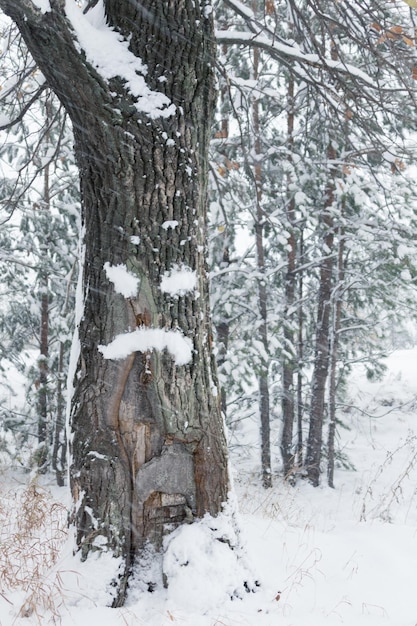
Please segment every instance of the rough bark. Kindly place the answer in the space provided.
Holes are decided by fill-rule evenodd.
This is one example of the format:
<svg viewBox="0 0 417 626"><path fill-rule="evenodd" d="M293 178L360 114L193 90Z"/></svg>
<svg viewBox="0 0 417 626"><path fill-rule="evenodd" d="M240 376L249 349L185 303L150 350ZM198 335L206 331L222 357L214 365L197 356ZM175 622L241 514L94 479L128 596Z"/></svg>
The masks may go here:
<svg viewBox="0 0 417 626"><path fill-rule="evenodd" d="M217 515L227 497L228 484L226 446L211 354L211 332L208 311L208 283L204 259L207 150L213 101L213 31L207 3L190 0L143 0L140 4L122 0L105 0L108 22L129 41L130 50L147 65L146 83L154 91L163 92L174 106L173 115L153 117L137 111L134 99L118 77L105 82L87 62L76 46L61 0L51 0L52 11L41 15L28 0L0 0L0 6L16 21L34 57L72 119L80 178L84 237L83 314L79 327L80 348L71 413L71 486L74 502L72 518L77 530L77 544L85 559L91 550L108 549L126 560L115 605L124 603L128 578L134 559L149 541L159 549L166 530L207 513ZM178 366L167 351L132 352L121 360L105 359L98 348L109 344L120 333L132 332L138 328L176 329L193 343L192 361ZM165 273L184 265L197 273L197 290L174 297L161 291L161 280ZM128 299L115 291L103 267L123 264L139 280L137 293ZM162 227L165 222L178 223L174 228Z"/></svg>

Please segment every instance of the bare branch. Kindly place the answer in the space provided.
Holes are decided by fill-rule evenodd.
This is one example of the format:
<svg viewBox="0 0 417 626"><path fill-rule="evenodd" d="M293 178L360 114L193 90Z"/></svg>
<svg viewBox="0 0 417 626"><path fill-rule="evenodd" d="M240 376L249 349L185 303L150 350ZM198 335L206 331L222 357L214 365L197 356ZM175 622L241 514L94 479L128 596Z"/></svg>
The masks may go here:
<svg viewBox="0 0 417 626"><path fill-rule="evenodd" d="M35 102L37 102L39 98L43 92L49 86L45 83L39 87L39 88L26 104L24 105L19 114L15 118L4 124L0 126L0 130L7 130L11 128L18 123L21 122L26 114Z"/></svg>

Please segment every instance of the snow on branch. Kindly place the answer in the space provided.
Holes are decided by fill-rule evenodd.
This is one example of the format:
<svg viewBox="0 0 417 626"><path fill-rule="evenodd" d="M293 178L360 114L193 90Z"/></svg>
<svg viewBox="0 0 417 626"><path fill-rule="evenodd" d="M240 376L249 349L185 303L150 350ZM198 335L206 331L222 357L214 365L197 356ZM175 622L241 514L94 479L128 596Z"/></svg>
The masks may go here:
<svg viewBox="0 0 417 626"><path fill-rule="evenodd" d="M308 67L327 70L331 74L340 76L339 80L343 82L348 76L375 91L381 87L376 80L356 66L339 59L335 60L325 56L318 47L317 54L303 52L297 44L290 43L278 35L276 31L270 30L267 25L258 21L253 13L238 0L225 0L225 4L244 20L249 32L241 32L226 30L216 31L216 39L224 44L252 46L267 51L272 57L288 66L291 62L291 69L304 80L317 85L317 77L309 75L306 71ZM302 67L294 67L294 60Z"/></svg>
<svg viewBox="0 0 417 626"><path fill-rule="evenodd" d="M246 18L251 20L255 20L255 15L252 9L251 9L246 6L241 2L238 0L230 0L229 2L225 2L231 7L235 9L237 13Z"/></svg>
<svg viewBox="0 0 417 626"><path fill-rule="evenodd" d="M377 88L378 86L374 79L358 68L350 64L347 64L339 60L334 60L314 54L305 53L297 46L292 46L286 43L271 40L266 34L255 34L250 32L219 30L215 32L217 41L226 44L234 44L249 45L269 52L271 56L281 61L284 58L294 60L306 65L335 71L355 77L365 83L370 87Z"/></svg>
<svg viewBox="0 0 417 626"><path fill-rule="evenodd" d="M117 335L111 343L106 346L99 344L98 349L105 359L113 359L117 360L125 358L136 351L145 352L155 350L161 351L166 350L171 354L177 365L184 365L191 361L192 357L192 341L186 337L178 330L169 330L150 328L137 328L134 332Z"/></svg>

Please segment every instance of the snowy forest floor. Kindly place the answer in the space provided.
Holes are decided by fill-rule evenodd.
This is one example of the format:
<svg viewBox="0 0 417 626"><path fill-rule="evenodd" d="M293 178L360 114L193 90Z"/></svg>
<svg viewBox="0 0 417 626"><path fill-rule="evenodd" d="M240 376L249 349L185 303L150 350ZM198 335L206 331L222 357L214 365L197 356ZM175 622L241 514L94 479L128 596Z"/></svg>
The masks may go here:
<svg viewBox="0 0 417 626"><path fill-rule="evenodd" d="M129 605L122 609L111 609L101 605L106 576L106 563L103 559L79 565L70 556L65 531L67 489L54 487L52 477L43 481L43 485L26 488L27 476L6 470L1 473L0 498L0 626L41 624L127 626L330 626L417 626L416 573L417 567L417 349L396 351L386 361L388 368L382 381L369 382L361 367L357 366L350 380L346 408L341 416L347 428L340 429L339 447L356 469L338 468L335 475L335 490L323 485L315 489L302 481L292 488L276 476L272 490L263 490L246 457L233 453L235 487L239 503L242 534L248 562L261 585L256 593L244 593L241 599L227 600L223 594L223 584L230 564L219 561L216 573L204 570L204 563L200 563L200 576L191 576L155 593L132 593ZM190 560L198 546L189 544Z"/></svg>

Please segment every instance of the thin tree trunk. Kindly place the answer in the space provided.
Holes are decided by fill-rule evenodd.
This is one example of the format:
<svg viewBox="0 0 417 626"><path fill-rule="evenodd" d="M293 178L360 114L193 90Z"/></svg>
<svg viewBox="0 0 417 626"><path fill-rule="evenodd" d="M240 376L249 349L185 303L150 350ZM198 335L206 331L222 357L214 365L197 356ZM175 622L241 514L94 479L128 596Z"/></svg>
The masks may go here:
<svg viewBox="0 0 417 626"><path fill-rule="evenodd" d="M258 379L260 403L261 443L261 453L262 481L264 488L268 488L272 487L271 464L270 437L270 413L268 373L269 365L262 355L261 360L262 362ZM260 322L258 326L258 333L266 355L269 349L268 338L267 315L267 293L265 280L261 279L264 272L265 265L263 241L263 213L260 208L258 198L257 223L255 228L256 238L257 262L257 267L261 277L258 281L258 302L260 317Z"/></svg>
<svg viewBox="0 0 417 626"><path fill-rule="evenodd" d="M337 370L338 354L339 334L341 326L341 321L343 298L344 266L344 250L345 246L344 231L343 227L338 228L338 253L336 277L334 292L334 302L333 323L330 346L329 398L329 419L328 442L328 462L327 471L328 485L334 489L335 442L336 426L336 404L337 382Z"/></svg>
<svg viewBox="0 0 417 626"><path fill-rule="evenodd" d="M66 469L66 455L67 447L65 423L65 410L64 385L65 381L64 366L64 343L60 341L59 346L57 376L56 401L56 413L54 433L54 441L52 455L52 468L55 472L58 486L63 486ZM64 319L67 315L70 297L71 287L75 270L75 263L70 272L67 283L66 295L63 308L61 314Z"/></svg>
<svg viewBox="0 0 417 626"><path fill-rule="evenodd" d="M38 363L39 373L39 384L37 396L38 430L38 441L37 460L38 470L42 473L47 471L49 440L48 442L48 368L49 346L49 280L47 270L43 267L39 278L40 300L40 311L41 315L40 324L40 355ZM41 211L49 213L50 209L49 170L49 165L46 165L43 172L44 179L43 184L43 198Z"/></svg>
<svg viewBox="0 0 417 626"><path fill-rule="evenodd" d="M226 315L216 324L216 330L218 347L217 366L220 368L226 362L230 330L230 325ZM219 139L227 139L229 136L229 120L228 113L225 114L224 109L225 103L229 96L227 85L223 85L220 91L220 100L222 113L221 122L221 129L215 136ZM230 266L229 243L226 225L225 238L223 247L222 266L225 267ZM227 402L226 391L224 387L221 388L221 406L224 417L227 418ZM222 46L222 54L226 56L227 46ZM224 23L222 27L225 31L229 27Z"/></svg>
<svg viewBox="0 0 417 626"><path fill-rule="evenodd" d="M219 368L227 361L227 355L230 331L229 321L226 318L217 323L216 327L217 341L218 345L217 364ZM227 418L227 400L226 391L223 386L221 389L221 406L224 417ZM229 259L227 249L225 249L223 259ZM228 263L228 260L223 262Z"/></svg>
<svg viewBox="0 0 417 626"><path fill-rule="evenodd" d="M270 437L270 411L269 388L269 363L265 356L269 353L267 310L267 294L265 270L264 229L265 216L262 207L262 170L259 159L257 157L254 168L254 177L256 189L256 218L255 231L257 266L259 277L257 282L258 290L259 324L258 329L260 339L265 353L260 358L261 362L260 371L258 375L261 434L261 453L262 483L265 489L272 487ZM261 153L260 122L259 115L259 101L255 98L252 105L252 110L255 142L254 149L255 155L259 157ZM255 48L253 53L254 79L257 80L259 69L259 51Z"/></svg>
<svg viewBox="0 0 417 626"><path fill-rule="evenodd" d="M58 486L64 486L65 482L66 450L65 421L65 404L63 392L64 362L64 343L60 342L59 347L57 375L56 400L56 411L53 446L51 463L52 468L55 472Z"/></svg>
<svg viewBox="0 0 417 626"><path fill-rule="evenodd" d="M329 371L329 356L331 336L330 322L331 304L331 297L333 285L334 251L334 228L333 205L335 198L335 169L336 151L331 142L327 149L327 157L329 164L328 180L325 204L323 215L323 226L324 230L323 243L324 256L320 265L316 335L313 374L311 389L310 424L307 443L306 462L307 475L312 485L318 486L320 479L320 467L323 438L323 425L325 406L326 383ZM330 39L330 55L333 61L337 61L339 57L337 48L334 39Z"/></svg>
<svg viewBox="0 0 417 626"><path fill-rule="evenodd" d="M321 217L321 222L324 229L322 251L323 255L319 268L319 285L314 362L311 387L311 398L309 430L305 463L308 478L313 486L318 486L320 477L320 467L322 448L322 436L325 407L325 395L329 364L330 319L331 301L334 261L334 227L332 211L334 199L334 176L332 172L334 165L335 151L332 145L328 147L328 157L330 166L328 187L326 191L325 202Z"/></svg>
<svg viewBox="0 0 417 626"><path fill-rule="evenodd" d="M294 375L296 353L295 346L294 323L294 308L296 288L296 273L297 243L295 233L295 201L292 194L288 201L288 206L286 210L287 228L290 232L287 242L287 268L284 285L284 300L283 333L284 343L282 371L282 414L283 424L281 438L281 454L283 462L284 477L294 479L293 473L295 457L293 447L293 432L295 416ZM294 145L294 79L290 75L288 90L287 139L289 158L290 164L292 160L291 156ZM292 179L289 175L288 188Z"/></svg>
<svg viewBox="0 0 417 626"><path fill-rule="evenodd" d="M298 328L297 332L298 336L297 343L297 436L296 455L298 468L303 468L303 418L304 414L303 391L303 372L304 350L304 334L303 325L304 321L303 304L303 272L301 271L298 276L298 298L299 302L298 311ZM301 266L303 262L304 249L303 234L301 229L299 243L299 265Z"/></svg>
<svg viewBox="0 0 417 626"><path fill-rule="evenodd" d="M318 486L320 479L324 413L325 413L325 400L326 386L329 370L330 345L331 339L330 317L332 304L331 299L333 284L334 260L334 229L333 205L335 198L335 168L336 150L330 142L327 151L329 165L328 182L324 210L322 214L322 223L324 228L323 249L324 255L320 265L318 304L314 364L312 382L309 434L308 439L306 457L306 467L309 480L313 486ZM338 51L335 42L332 38L330 42L331 59L336 62L339 58Z"/></svg>

